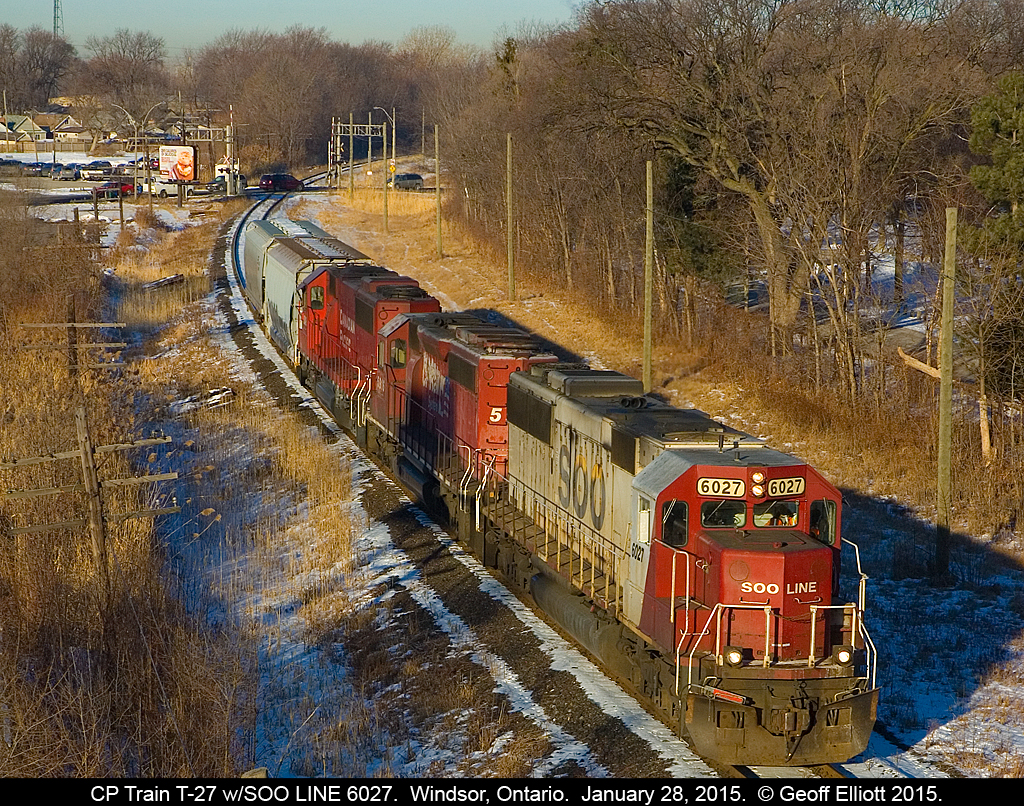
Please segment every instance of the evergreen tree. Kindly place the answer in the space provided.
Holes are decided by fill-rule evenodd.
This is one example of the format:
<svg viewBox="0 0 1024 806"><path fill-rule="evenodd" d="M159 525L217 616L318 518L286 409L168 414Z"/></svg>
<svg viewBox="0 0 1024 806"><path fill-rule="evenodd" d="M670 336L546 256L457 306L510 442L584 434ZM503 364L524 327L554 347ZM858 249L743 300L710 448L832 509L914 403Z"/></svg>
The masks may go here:
<svg viewBox="0 0 1024 806"><path fill-rule="evenodd" d="M961 242L973 258L971 269L963 277L962 287L973 308L966 334L976 358L982 395L993 392L1004 397L1019 398L1024 390L1024 285L1021 274L1021 260L1024 255L1024 134L1024 73L1012 73L1000 81L996 92L981 99L972 112L973 131L969 143L972 151L987 160L971 169L970 178L975 187L991 206L978 227L966 227Z"/></svg>

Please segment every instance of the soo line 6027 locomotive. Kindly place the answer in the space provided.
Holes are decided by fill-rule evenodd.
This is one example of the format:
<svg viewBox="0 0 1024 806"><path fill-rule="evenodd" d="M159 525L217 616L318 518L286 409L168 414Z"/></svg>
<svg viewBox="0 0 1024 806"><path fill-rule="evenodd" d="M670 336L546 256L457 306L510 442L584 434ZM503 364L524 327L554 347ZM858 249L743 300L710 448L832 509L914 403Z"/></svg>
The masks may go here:
<svg viewBox="0 0 1024 806"><path fill-rule="evenodd" d="M643 393L642 383L623 374L560 362L520 329L496 326L470 314L447 312L412 279L382 267L309 222L252 222L245 231L243 280L248 301L271 339L295 367L302 381L361 445L428 505L446 512L462 541L546 612L704 756L728 764L799 765L844 761L865 750L876 717L875 652L864 622L864 575L852 604L838 599L842 513L840 492L809 465L693 410L677 409Z"/></svg>

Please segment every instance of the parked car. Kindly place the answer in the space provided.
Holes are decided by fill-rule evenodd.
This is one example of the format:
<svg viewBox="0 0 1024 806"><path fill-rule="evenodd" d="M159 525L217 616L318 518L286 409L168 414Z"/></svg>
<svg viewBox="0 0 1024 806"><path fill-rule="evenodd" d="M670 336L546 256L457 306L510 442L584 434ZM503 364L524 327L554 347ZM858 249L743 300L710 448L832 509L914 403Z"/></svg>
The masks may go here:
<svg viewBox="0 0 1024 806"><path fill-rule="evenodd" d="M75 163L73 163L62 166L52 178L63 181L75 181L81 178L80 170L81 166Z"/></svg>
<svg viewBox="0 0 1024 806"><path fill-rule="evenodd" d="M266 174L261 177L259 184L260 189L264 190L289 192L304 189L304 183L290 174Z"/></svg>
<svg viewBox="0 0 1024 806"><path fill-rule="evenodd" d="M190 192L196 195L227 195L227 177L223 176L217 176L210 182L193 185ZM245 188L245 177L238 176L240 183L239 187Z"/></svg>
<svg viewBox="0 0 1024 806"><path fill-rule="evenodd" d="M112 166L110 162L105 160L96 160L82 167L80 171L81 178L87 180L102 180L110 176L112 172Z"/></svg>
<svg viewBox="0 0 1024 806"><path fill-rule="evenodd" d="M129 196L135 194L135 186L131 180L115 180L102 183L92 189L93 195L99 198L116 198L119 196Z"/></svg>
<svg viewBox="0 0 1024 806"><path fill-rule="evenodd" d="M402 189L421 190L424 185L424 181L421 175L414 173L402 173L395 175L389 185L396 189Z"/></svg>

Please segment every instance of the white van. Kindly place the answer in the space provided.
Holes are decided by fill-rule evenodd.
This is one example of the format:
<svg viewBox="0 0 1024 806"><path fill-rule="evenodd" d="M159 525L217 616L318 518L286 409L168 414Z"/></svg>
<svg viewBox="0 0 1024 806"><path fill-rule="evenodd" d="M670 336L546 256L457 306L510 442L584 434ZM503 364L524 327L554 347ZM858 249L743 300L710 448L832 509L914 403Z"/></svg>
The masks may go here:
<svg viewBox="0 0 1024 806"><path fill-rule="evenodd" d="M140 185L143 193L159 196L160 198L177 197L179 184L177 182L156 178L148 182L143 178L140 178ZM186 198L192 194L191 185L185 184L185 194Z"/></svg>

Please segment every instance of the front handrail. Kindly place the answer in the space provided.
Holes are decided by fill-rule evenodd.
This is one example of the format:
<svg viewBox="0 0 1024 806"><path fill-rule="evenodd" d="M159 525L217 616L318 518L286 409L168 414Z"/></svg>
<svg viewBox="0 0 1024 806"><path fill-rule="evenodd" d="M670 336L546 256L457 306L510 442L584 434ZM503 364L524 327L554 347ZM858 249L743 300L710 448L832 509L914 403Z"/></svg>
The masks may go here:
<svg viewBox="0 0 1024 806"><path fill-rule="evenodd" d="M731 604L718 602L714 606L688 655L688 668L687 687L693 686L694 657L703 639L710 634L712 620L715 624L715 643L714 654L718 665L723 664L722 649L722 618L726 611L736 609L763 610L765 614L765 639L764 658L761 664L765 669L771 667L771 620L775 610L770 604ZM849 611L851 619L851 635L856 649L856 636L860 636L867 655L866 661L871 689L875 688L877 673L877 653L873 642L860 616L859 608L853 603L842 605L810 605L811 625L807 666L811 668L826 658L817 658L815 653L818 611L833 610ZM693 633L684 633L679 636L676 646L676 694L678 695L684 641Z"/></svg>
<svg viewBox="0 0 1024 806"><path fill-rule="evenodd" d="M869 578L863 571L860 558L859 547L853 542L845 538L841 538L841 542L851 546L854 550L858 576L859 576L858 603L859 610L863 613L866 608L866 583Z"/></svg>
<svg viewBox="0 0 1024 806"><path fill-rule="evenodd" d="M765 656L763 665L766 669L770 664L770 648L771 634L770 623L773 609L771 605L751 604L725 604L720 602L715 604L704 626L688 656L688 673L687 686L688 690L693 684L692 678L693 670L693 657L702 639L709 634L709 629L713 619L716 623L715 650L716 661L722 665L721 648L721 623L722 613L727 609L733 609L764 610L766 619L765 628ZM681 636L676 646L676 681L675 694L679 696L679 687L682 644L685 636Z"/></svg>
<svg viewBox="0 0 1024 806"><path fill-rule="evenodd" d="M860 636L868 656L866 660L869 670L869 675L871 682L871 688L875 687L877 656L874 644L863 622L862 614L858 606L852 603L842 605L835 605L827 606L811 605L811 627L810 654L808 658L808 667L813 667L817 661L815 657L816 615L819 610L838 610L849 611L851 622L851 641L853 648L857 648L856 637Z"/></svg>

